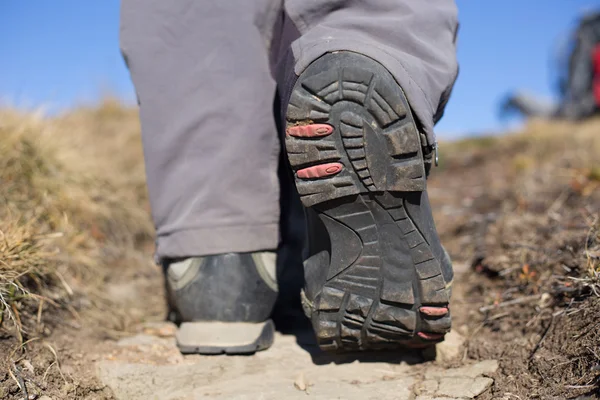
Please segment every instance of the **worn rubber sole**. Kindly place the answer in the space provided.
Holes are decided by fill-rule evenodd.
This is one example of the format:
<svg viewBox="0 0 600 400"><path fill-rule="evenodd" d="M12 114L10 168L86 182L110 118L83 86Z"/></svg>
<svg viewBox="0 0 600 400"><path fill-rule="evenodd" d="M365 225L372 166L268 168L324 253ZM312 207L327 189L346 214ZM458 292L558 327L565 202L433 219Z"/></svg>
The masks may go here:
<svg viewBox="0 0 600 400"><path fill-rule="evenodd" d="M204 354L209 355L228 354L232 355L237 354L251 354L269 348L273 343L275 331L273 321L269 320L262 323L228 322L190 322L182 323L177 332L176 336L178 347L183 354Z"/></svg>
<svg viewBox="0 0 600 400"><path fill-rule="evenodd" d="M328 53L315 61L302 73L292 90L286 113L286 149L301 199L307 210L309 225L309 257L305 263L306 291L305 300L320 347L324 350L345 351L406 347L426 347L442 340L451 325L449 304L452 269L437 236L426 193L426 174L423 160L422 139L402 90L385 67L368 57L349 52Z"/></svg>

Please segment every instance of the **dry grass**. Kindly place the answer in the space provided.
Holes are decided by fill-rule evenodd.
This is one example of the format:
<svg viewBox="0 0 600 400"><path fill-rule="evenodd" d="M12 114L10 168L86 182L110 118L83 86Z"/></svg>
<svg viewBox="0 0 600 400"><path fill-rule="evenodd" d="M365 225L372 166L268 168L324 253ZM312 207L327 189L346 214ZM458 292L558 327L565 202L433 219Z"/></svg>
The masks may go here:
<svg viewBox="0 0 600 400"><path fill-rule="evenodd" d="M444 166L432 181L434 202L438 205L436 218L443 241L457 260L472 265L474 272L467 282L469 303L479 303L481 313L471 313L472 334L467 354L474 359L498 358L501 362L502 374L496 381L492 397L508 393L526 398L569 398L597 390L600 386L600 354L596 350L600 335L597 324L600 291L600 120L592 120L581 124L532 122L522 132L499 138L472 139L448 144L442 148Z"/></svg>
<svg viewBox="0 0 600 400"><path fill-rule="evenodd" d="M152 229L148 214L139 132L136 111L124 108L115 101L108 100L96 108L81 108L55 118L11 110L1 110L0 116L0 313L3 317L2 329L15 335L22 341L40 333L42 306L67 308L76 313L70 304L77 296L94 294L113 268L122 266L125 259L140 264L140 257L147 257L137 250L151 239Z"/></svg>

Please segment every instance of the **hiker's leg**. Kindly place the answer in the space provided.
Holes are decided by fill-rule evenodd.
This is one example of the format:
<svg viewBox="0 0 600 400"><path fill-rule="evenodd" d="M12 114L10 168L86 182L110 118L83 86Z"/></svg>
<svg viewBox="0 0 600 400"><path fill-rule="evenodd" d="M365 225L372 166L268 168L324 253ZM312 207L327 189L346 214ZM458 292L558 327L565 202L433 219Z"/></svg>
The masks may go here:
<svg viewBox="0 0 600 400"><path fill-rule="evenodd" d="M295 62L295 71L298 75L313 61L325 53L337 50L347 50L366 55L376 60L388 69L404 90L412 108L428 138L429 144L434 142L433 121L440 118L458 71L456 56L455 40L458 27L455 0L316 0L312 1L298 0L285 0L285 9L302 35L292 46Z"/></svg>
<svg viewBox="0 0 600 400"><path fill-rule="evenodd" d="M274 249L278 245L279 195L277 172L279 145L271 109L276 85L269 72L268 49L274 25L280 14L280 0L246 0L202 1L124 0L122 4L121 45L138 97L150 201L157 232L157 257L161 259Z"/></svg>
<svg viewBox="0 0 600 400"><path fill-rule="evenodd" d="M302 35L293 44L292 69L287 65L281 92L286 112L286 149L302 202L307 209L308 229L308 258L305 262L305 304L322 350L361 350L408 346L430 346L442 340L451 323L449 303L453 274L450 260L438 239L426 190L426 161L430 160L434 121L440 116L457 72L455 55L456 9L452 0L312 0L286 0L287 11Z"/></svg>

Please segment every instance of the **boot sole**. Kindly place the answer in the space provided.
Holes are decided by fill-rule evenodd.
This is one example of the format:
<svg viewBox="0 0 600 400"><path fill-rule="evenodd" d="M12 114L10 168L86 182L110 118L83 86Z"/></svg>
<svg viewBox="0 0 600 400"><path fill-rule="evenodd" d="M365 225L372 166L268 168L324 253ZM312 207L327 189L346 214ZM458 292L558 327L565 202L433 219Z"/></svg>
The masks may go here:
<svg viewBox="0 0 600 400"><path fill-rule="evenodd" d="M231 355L242 354L251 354L268 348L273 344L275 330L273 322L269 320L262 323L228 322L183 322L176 333L177 344L182 354L199 354L210 355L227 354Z"/></svg>
<svg viewBox="0 0 600 400"><path fill-rule="evenodd" d="M294 172L296 185L303 204L318 216L317 223L309 223L309 241L313 241L313 255L304 263L308 289L311 278L319 288L307 301L311 319L320 348L330 351L347 351L407 347L427 347L441 341L451 324L449 307L451 272L444 271L440 260L435 257L430 243L406 208L406 202L420 197L426 189L426 176L422 151L422 140L402 89L388 71L373 59L351 52L327 53L311 64L299 78L292 91L286 114L286 148L289 161ZM316 239L319 224L325 235L325 239ZM425 211L431 216L428 204Z"/></svg>

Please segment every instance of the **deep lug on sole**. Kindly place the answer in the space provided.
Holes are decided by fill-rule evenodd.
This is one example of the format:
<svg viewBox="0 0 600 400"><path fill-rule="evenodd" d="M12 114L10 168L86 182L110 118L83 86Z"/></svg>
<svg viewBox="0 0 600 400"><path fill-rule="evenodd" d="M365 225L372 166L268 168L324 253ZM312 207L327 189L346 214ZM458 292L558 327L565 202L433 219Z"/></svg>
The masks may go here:
<svg viewBox="0 0 600 400"><path fill-rule="evenodd" d="M439 342L450 329L449 297L452 274L449 260L445 260L433 222L426 194L426 180L421 137L402 89L384 67L368 57L349 52L328 53L312 63L301 75L293 88L286 113L287 126L285 143L289 161L295 173L296 185L303 204L316 216L309 225L312 235L323 234L321 239L311 238L310 258L305 262L307 286L306 290L312 321L320 347L325 350L356 350L427 346Z"/></svg>

